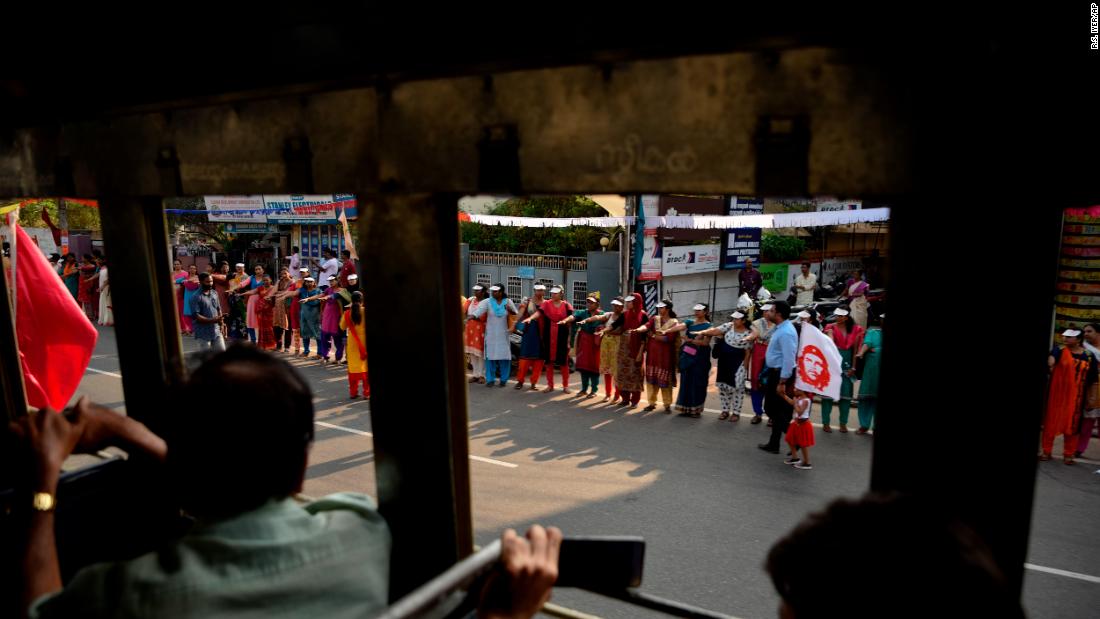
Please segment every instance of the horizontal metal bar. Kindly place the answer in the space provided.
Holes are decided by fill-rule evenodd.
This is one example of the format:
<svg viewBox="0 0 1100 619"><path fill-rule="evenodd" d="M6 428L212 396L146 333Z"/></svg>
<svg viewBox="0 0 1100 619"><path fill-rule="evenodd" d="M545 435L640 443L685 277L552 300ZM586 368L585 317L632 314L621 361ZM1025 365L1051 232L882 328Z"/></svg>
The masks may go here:
<svg viewBox="0 0 1100 619"><path fill-rule="evenodd" d="M465 588L494 567L499 560L501 552L501 542L496 540L483 549L461 561L436 578L402 598L376 619L404 619L421 615L449 597L453 592Z"/></svg>

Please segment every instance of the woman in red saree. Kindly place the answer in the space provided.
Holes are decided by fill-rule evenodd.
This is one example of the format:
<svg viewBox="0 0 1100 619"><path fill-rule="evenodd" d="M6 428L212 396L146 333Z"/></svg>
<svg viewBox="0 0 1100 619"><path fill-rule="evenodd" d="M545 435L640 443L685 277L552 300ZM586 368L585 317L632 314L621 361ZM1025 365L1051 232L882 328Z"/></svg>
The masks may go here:
<svg viewBox="0 0 1100 619"><path fill-rule="evenodd" d="M252 296L256 300L250 303L255 309L257 340L257 345L264 350L273 350L276 346L273 326L274 322L274 309L276 301L275 296L278 291L273 284L270 275L263 275L262 282L258 288L247 292L241 296Z"/></svg>
<svg viewBox="0 0 1100 619"><path fill-rule="evenodd" d="M640 401L643 387L643 362L645 351L643 345L646 337L642 334L632 331L649 323L649 317L643 309L643 299L640 293L635 293L625 298L626 306L623 314L624 324L624 336L620 345L618 361L615 376L616 387L621 393L622 399L619 406L628 405L632 408L636 407Z"/></svg>
<svg viewBox="0 0 1100 619"><path fill-rule="evenodd" d="M1084 406L1086 386L1096 382L1098 375L1097 366L1098 362L1094 355L1081 345L1081 330L1069 329L1062 333L1065 345L1054 347L1048 360L1051 373L1047 405L1042 428L1042 453L1038 459L1044 461L1052 459L1053 444L1056 436L1063 435L1063 456L1065 465L1075 464L1074 456L1077 445L1079 425Z"/></svg>
<svg viewBox="0 0 1100 619"><path fill-rule="evenodd" d="M89 254L84 254L83 263L80 268L79 281L78 299L86 316L94 323L96 322L96 316L98 309L98 299L95 293L98 287L98 276L97 269L93 257Z"/></svg>
<svg viewBox="0 0 1100 619"><path fill-rule="evenodd" d="M555 367L560 368L564 393L572 393L569 389L569 368L570 326L567 319L573 316L574 310L570 303L563 301L562 289L558 286L550 289L551 299L542 303L533 319L537 320L541 317L545 317L549 325L542 342L542 353L546 368L547 386L543 392L552 392L554 388L554 373Z"/></svg>
<svg viewBox="0 0 1100 619"><path fill-rule="evenodd" d="M648 412L656 410L657 396L659 390L664 406L664 412L670 413L673 402L672 391L677 384L678 354L679 348L678 343L679 337L676 333L662 334L658 332L668 331L679 324L671 300L657 303L658 315L651 318L647 324L637 329L638 333L648 333L646 349L645 377L648 405L644 410Z"/></svg>

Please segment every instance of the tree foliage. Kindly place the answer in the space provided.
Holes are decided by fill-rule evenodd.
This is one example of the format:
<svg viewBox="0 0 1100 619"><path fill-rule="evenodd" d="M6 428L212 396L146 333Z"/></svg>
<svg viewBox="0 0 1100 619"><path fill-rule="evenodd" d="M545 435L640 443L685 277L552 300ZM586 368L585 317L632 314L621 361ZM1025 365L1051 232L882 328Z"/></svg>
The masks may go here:
<svg viewBox="0 0 1100 619"><path fill-rule="evenodd" d="M794 236L788 236L771 233L766 233L762 236L761 245L762 262L791 262L799 259L802 255L806 248L806 242L801 238Z"/></svg>
<svg viewBox="0 0 1100 619"><path fill-rule="evenodd" d="M529 228L485 225L464 221L461 225L462 240L470 245L471 250L514 253L575 256L585 256L587 252L601 250L600 238L612 235L616 229L608 229L579 226L564 228ZM598 204L584 196L519 197L503 202L490 211L491 215L522 217L600 217L608 215Z"/></svg>
<svg viewBox="0 0 1100 619"><path fill-rule="evenodd" d="M40 201L23 206L20 210L20 225L27 227L47 227L42 215L44 210L48 212L51 222L56 226L60 227L57 199L45 199ZM98 208L75 203L67 203L66 207L69 230L101 230L101 222Z"/></svg>
<svg viewBox="0 0 1100 619"><path fill-rule="evenodd" d="M238 243L237 237L226 232L224 225L207 221L205 200L201 197L170 198L165 201L165 208L172 209L201 211L202 214L167 214L167 220L169 233L181 232L209 244L218 245L224 252L233 249L244 249L247 244L242 241Z"/></svg>

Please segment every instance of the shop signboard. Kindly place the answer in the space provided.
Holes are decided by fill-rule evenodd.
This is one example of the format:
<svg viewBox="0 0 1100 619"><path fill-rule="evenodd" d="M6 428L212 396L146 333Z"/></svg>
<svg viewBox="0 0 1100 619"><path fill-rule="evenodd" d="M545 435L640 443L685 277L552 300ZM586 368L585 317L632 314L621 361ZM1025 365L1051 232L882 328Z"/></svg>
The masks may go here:
<svg viewBox="0 0 1100 619"><path fill-rule="evenodd" d="M204 201L207 212L208 221L215 223L240 223L263 224L268 223L263 195L256 195L234 196L214 195L212 196L204 196Z"/></svg>
<svg viewBox="0 0 1100 619"><path fill-rule="evenodd" d="M307 225L330 224L338 223L336 211L333 205L334 195L263 195L263 201L268 213L268 222L287 225Z"/></svg>
<svg viewBox="0 0 1100 619"><path fill-rule="evenodd" d="M746 259L752 259L754 263L760 264L762 232L761 228L740 228L727 230L724 241L722 267L724 269L741 269Z"/></svg>
<svg viewBox="0 0 1100 619"><path fill-rule="evenodd" d="M764 287L774 295L781 293L790 289L787 285L788 271L789 265L786 263L779 263L775 264L762 264L757 267L761 275Z"/></svg>
<svg viewBox="0 0 1100 619"><path fill-rule="evenodd" d="M708 244L662 248L663 260L662 276L664 277L718 271L721 254L721 244Z"/></svg>
<svg viewBox="0 0 1100 619"><path fill-rule="evenodd" d="M857 200L846 201L830 199L822 199L816 201L816 210L820 212L833 211L861 210L861 201Z"/></svg>
<svg viewBox="0 0 1100 619"><path fill-rule="evenodd" d="M750 197L742 197L732 196L730 200L728 215L732 216L753 215L760 215L764 213L764 200Z"/></svg>

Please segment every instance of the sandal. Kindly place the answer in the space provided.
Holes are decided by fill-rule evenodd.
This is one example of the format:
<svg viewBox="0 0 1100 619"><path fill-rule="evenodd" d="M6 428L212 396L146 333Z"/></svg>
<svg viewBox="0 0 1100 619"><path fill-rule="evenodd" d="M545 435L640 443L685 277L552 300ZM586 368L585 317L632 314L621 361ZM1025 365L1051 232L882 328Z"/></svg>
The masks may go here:
<svg viewBox="0 0 1100 619"><path fill-rule="evenodd" d="M672 410L671 407L667 406L664 409L664 413L667 414L671 414Z"/></svg>
<svg viewBox="0 0 1100 619"><path fill-rule="evenodd" d="M584 395L584 399L592 399L597 394L591 393Z"/></svg>
<svg viewBox="0 0 1100 619"><path fill-rule="evenodd" d="M656 405L651 404L643 409L646 412L651 412L656 410Z"/></svg>
<svg viewBox="0 0 1100 619"><path fill-rule="evenodd" d="M1075 465L1075 459L1071 457L1065 457L1064 460L1064 464L1067 465Z"/></svg>
<svg viewBox="0 0 1100 619"><path fill-rule="evenodd" d="M523 384L522 382L518 382L514 388L516 390L522 390L523 386Z"/></svg>
<svg viewBox="0 0 1100 619"><path fill-rule="evenodd" d="M605 397L602 401L603 403L607 403L611 401L611 400L610 396L605 396Z"/></svg>
<svg viewBox="0 0 1100 619"><path fill-rule="evenodd" d="M752 421L751 420L751 424L756 425L760 423L761 423L762 419L760 415L755 415Z"/></svg>
<svg viewBox="0 0 1100 619"><path fill-rule="evenodd" d="M860 435L864 435L868 433L868 428L860 427L856 432L856 434Z"/></svg>
<svg viewBox="0 0 1100 619"><path fill-rule="evenodd" d="M839 427L839 432L842 433L848 433L848 428L843 424L842 423Z"/></svg>
<svg viewBox="0 0 1100 619"><path fill-rule="evenodd" d="M552 386L548 386L541 391L545 393L550 393L554 391L554 389Z"/></svg>
<svg viewBox="0 0 1100 619"><path fill-rule="evenodd" d="M538 389L536 385L534 384L532 384L528 390L529 391L538 391Z"/></svg>
<svg viewBox="0 0 1100 619"><path fill-rule="evenodd" d="M1050 454L1040 454L1038 458L1039 461L1049 461L1053 458Z"/></svg>
<svg viewBox="0 0 1100 619"><path fill-rule="evenodd" d="M719 417L718 420L723 421L729 418L731 413L727 412L722 412Z"/></svg>
<svg viewBox="0 0 1100 619"><path fill-rule="evenodd" d="M773 427L773 421L770 417L767 423L767 427Z"/></svg>
<svg viewBox="0 0 1100 619"><path fill-rule="evenodd" d="M826 433L832 433L832 428L828 425L823 425L822 430Z"/></svg>
<svg viewBox="0 0 1100 619"><path fill-rule="evenodd" d="M728 419L732 422L736 422L739 421L740 415L738 414L731 414L730 419Z"/></svg>

